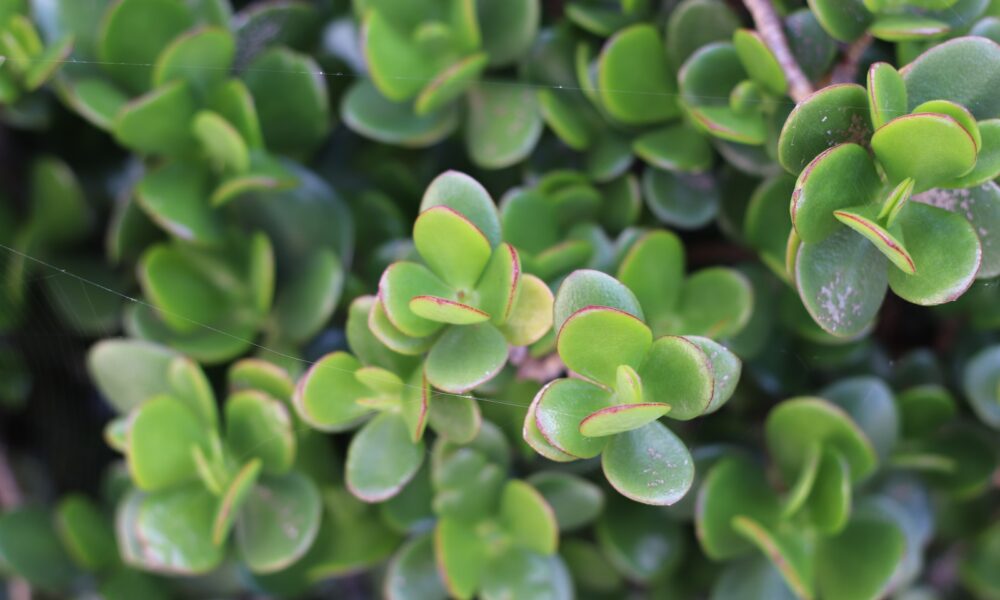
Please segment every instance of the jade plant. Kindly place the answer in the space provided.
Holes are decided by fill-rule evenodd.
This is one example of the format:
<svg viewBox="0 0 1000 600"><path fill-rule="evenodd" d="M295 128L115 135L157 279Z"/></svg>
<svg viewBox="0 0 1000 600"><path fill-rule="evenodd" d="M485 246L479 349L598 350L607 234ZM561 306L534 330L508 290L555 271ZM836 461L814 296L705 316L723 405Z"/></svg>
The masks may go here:
<svg viewBox="0 0 1000 600"><path fill-rule="evenodd" d="M502 168L519 162L532 151L541 133L542 121L533 93L516 85L500 85L485 79L485 70L512 65L526 52L535 37L540 17L540 5L534 0L474 2L470 0L448 0L444 2L401 3L393 0L365 0L354 3L361 25L362 48L370 80L358 82L345 94L341 110L346 122L357 131L378 140L410 146L426 146L453 132L463 117L465 142L473 162L485 168Z"/></svg>
<svg viewBox="0 0 1000 600"><path fill-rule="evenodd" d="M544 282L532 274L522 274L519 256L515 247L501 241L501 226L498 211L484 188L476 180L457 172L447 172L436 178L426 190L413 231L413 242L423 262L401 261L391 264L380 277L378 298L369 321L373 333L389 347L405 354L427 353L424 369L428 382L446 392L462 394L493 378L507 362L510 346L530 345L546 333L551 323L552 294Z"/></svg>
<svg viewBox="0 0 1000 600"><path fill-rule="evenodd" d="M984 14L988 3L957 0L849 0L842 2L835 0L809 0L809 5L825 30L838 41L850 42L866 34L891 42L905 42L931 40L944 37L955 30L960 30Z"/></svg>
<svg viewBox="0 0 1000 600"><path fill-rule="evenodd" d="M785 123L779 143L780 164L798 177L792 193L790 210L794 231L789 241L788 268L805 305L821 327L839 336L857 336L870 327L888 288L909 302L930 306L955 300L979 277L995 277L995 245L990 236L995 227L996 211L976 206L979 194L948 192L986 185L985 195L993 191L991 181L1000 171L993 152L996 105L984 95L986 88L973 82L952 90L930 91L927 84L948 76L957 63L972 54L988 61L1000 61L996 45L980 38L962 38L928 51L900 73L887 63L875 63L868 72L866 89L852 83L824 88L798 105Z"/></svg>
<svg viewBox="0 0 1000 600"><path fill-rule="evenodd" d="M993 0L322 0L0 0L0 598L374 598L823 600L999 598L997 504L1000 413L1000 2Z"/></svg>
<svg viewBox="0 0 1000 600"><path fill-rule="evenodd" d="M615 489L631 499L650 504L673 504L687 492L693 479L693 463L684 442L657 420L664 415L684 421L718 410L732 394L740 375L741 361L725 348L707 338L695 336L664 336L653 340L653 332L643 319L643 309L635 295L617 280L600 272L580 270L567 277L557 293L554 310L558 353L568 369L581 377L550 381L535 397L525 417L524 438L536 451L553 461L565 462L601 456L604 474Z"/></svg>
<svg viewBox="0 0 1000 600"><path fill-rule="evenodd" d="M72 35L67 35L53 42L44 41L35 24L28 15L26 3L21 0L8 0L0 4L0 71L0 106L5 107L6 120L15 124L22 122L29 124L34 123L31 95L52 79L72 50L74 39Z"/></svg>

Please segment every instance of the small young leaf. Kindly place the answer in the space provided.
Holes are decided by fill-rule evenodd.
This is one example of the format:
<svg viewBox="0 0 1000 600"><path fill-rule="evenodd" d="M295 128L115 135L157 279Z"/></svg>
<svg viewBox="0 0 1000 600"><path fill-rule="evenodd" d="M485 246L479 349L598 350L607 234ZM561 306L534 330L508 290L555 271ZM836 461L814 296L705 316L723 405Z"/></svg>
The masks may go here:
<svg viewBox="0 0 1000 600"><path fill-rule="evenodd" d="M627 365L636 369L643 360L653 341L652 332L643 322L628 313L610 308L592 306L579 310L566 320L558 332L557 347L559 354L569 369L591 380L609 387L615 386L618 365Z"/></svg>
<svg viewBox="0 0 1000 600"><path fill-rule="evenodd" d="M892 65L884 62L879 62L871 65L867 74L867 89L871 121L876 130L893 119L908 113L906 90L905 84L902 77Z"/></svg>
<svg viewBox="0 0 1000 600"><path fill-rule="evenodd" d="M486 236L469 220L463 215L452 209L443 206L431 208L421 213L414 224L413 239L417 250L433 272L439 276L449 285L460 290L468 290L472 288L483 273L492 253L492 248Z"/></svg>

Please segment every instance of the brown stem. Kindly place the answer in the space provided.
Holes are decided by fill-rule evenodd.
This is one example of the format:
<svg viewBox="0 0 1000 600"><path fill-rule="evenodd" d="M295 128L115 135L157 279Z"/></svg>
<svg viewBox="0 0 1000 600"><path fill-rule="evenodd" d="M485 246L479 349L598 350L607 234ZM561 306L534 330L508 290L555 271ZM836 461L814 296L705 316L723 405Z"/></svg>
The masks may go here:
<svg viewBox="0 0 1000 600"><path fill-rule="evenodd" d="M872 36L867 33L853 42L846 49L843 58L835 67L830 76L830 84L850 83L854 82L856 78L859 64L864 54L873 42Z"/></svg>
<svg viewBox="0 0 1000 600"><path fill-rule="evenodd" d="M781 20L770 0L743 0L744 4L752 16L759 34L775 56L789 84L789 95L794 101L799 102L812 93L813 87L793 56L785 36Z"/></svg>

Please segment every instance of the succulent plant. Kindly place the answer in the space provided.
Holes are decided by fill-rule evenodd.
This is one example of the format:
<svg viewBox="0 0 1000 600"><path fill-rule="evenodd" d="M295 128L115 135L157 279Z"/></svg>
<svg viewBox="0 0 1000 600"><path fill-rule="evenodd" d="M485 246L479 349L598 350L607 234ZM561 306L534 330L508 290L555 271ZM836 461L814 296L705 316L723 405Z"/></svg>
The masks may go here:
<svg viewBox="0 0 1000 600"><path fill-rule="evenodd" d="M836 335L857 336L870 327L888 287L908 301L929 306L951 301L963 294L977 276L995 277L993 231L992 180L1000 171L1000 165L992 159L994 105L983 96L985 89L975 83L946 92L949 97L928 98L928 83L973 54L985 61L1000 60L994 44L980 38L962 38L935 48L911 63L902 74L886 63L874 64L868 72L867 89L851 84L827 87L799 104L786 121L779 143L779 157L783 166L798 177L792 194L791 213L794 232L789 241L789 271L807 308L821 327ZM941 260L943 247L950 248L946 260Z"/></svg>
<svg viewBox="0 0 1000 600"><path fill-rule="evenodd" d="M842 3L832 0L809 0L810 7L825 30L833 37L841 41L849 42L858 38L866 33L879 39L891 42L905 42L931 40L946 36L954 30L959 30L983 14L986 9L986 3L957 0L850 0Z"/></svg>
<svg viewBox="0 0 1000 600"><path fill-rule="evenodd" d="M522 274L519 256L514 247L501 241L501 225L497 210L485 189L468 175L448 171L436 178L426 190L413 231L414 244L423 263L404 261L394 263L385 270L380 281L378 301L373 307L369 323L374 334L393 350L409 354L427 353L424 373L430 383L443 391L462 394L493 378L506 363L510 346L525 346L537 341L551 326L552 295L543 281L530 274Z"/></svg>
<svg viewBox="0 0 1000 600"><path fill-rule="evenodd" d="M43 40L32 19L28 16L25 4L22 0L9 0L0 5L0 79L0 106L6 107L7 121L18 122L18 108L25 96L38 90L52 79L72 50L74 41L70 34L50 43ZM22 119L29 121L30 109L23 109L27 114Z"/></svg>

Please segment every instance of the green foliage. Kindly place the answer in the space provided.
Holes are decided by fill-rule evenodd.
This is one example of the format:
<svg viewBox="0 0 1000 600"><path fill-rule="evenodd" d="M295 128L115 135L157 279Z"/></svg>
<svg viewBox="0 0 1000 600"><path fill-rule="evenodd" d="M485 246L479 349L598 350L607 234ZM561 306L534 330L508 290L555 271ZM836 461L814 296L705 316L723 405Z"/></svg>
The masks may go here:
<svg viewBox="0 0 1000 600"><path fill-rule="evenodd" d="M986 0L820 0L722 1L356 0L249 2L222 0L0 0L0 171L0 374L0 574L46 595L103 598L386 597L394 600L636 598L863 600L1000 596L995 496L1000 420L1000 4ZM115 458L74 444L101 436Z"/></svg>

